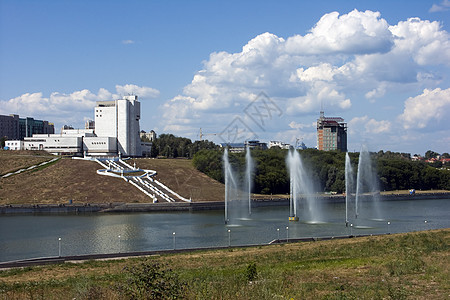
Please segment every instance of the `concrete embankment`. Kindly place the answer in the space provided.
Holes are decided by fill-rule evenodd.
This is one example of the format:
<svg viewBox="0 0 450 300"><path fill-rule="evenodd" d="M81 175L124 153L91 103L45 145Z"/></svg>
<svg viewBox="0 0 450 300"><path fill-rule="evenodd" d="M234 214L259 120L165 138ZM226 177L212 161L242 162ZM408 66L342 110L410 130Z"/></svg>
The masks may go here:
<svg viewBox="0 0 450 300"><path fill-rule="evenodd" d="M214 210L220 210L224 209L224 202L220 201L212 202L198 202L152 203L114 203L92 204L53 204L31 205L27 204L21 205L6 205L0 206L0 214L42 214L57 213L61 214L68 213L113 213L136 212L153 212L176 211L191 211ZM450 193L421 193L416 195L400 194L378 195L380 201L401 201L439 199L450 199ZM253 207L284 206L289 205L289 198L274 198L272 199L253 199ZM345 196L339 195L331 195L329 196L321 196L317 198L321 201L328 203L345 203ZM373 196L361 196L360 201L373 200Z"/></svg>

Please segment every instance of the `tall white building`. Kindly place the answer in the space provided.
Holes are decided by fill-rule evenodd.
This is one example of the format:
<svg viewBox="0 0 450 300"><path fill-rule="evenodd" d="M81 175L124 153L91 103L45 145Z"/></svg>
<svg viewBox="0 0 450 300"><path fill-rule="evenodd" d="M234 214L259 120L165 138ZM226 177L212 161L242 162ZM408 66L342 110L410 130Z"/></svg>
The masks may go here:
<svg viewBox="0 0 450 300"><path fill-rule="evenodd" d="M98 101L95 110L95 134L99 137L113 137L117 139L117 150L119 154L130 156L142 156L140 134L139 136L140 129L139 125L140 115L140 103L136 95L132 95L130 96L126 96L122 99L109 101Z"/></svg>

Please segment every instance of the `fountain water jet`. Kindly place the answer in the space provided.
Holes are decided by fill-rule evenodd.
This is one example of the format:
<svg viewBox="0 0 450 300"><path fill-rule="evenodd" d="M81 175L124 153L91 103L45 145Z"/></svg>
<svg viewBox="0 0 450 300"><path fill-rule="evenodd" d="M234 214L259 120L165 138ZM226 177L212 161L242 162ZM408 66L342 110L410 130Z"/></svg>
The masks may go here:
<svg viewBox="0 0 450 300"><path fill-rule="evenodd" d="M245 176L248 195L248 213L250 216L252 212L251 209L251 197L252 179L252 174L254 166L253 165L253 160L251 156L250 149L250 148L247 144L246 151L246 176Z"/></svg>
<svg viewBox="0 0 450 300"><path fill-rule="evenodd" d="M376 177L372 168L372 164L369 152L366 145L362 145L359 157L357 179L356 185L355 206L355 219L359 216L361 211L362 199L370 199L374 201L370 202L375 206L371 211L378 215L379 215L377 203L379 193L378 186L376 181Z"/></svg>
<svg viewBox="0 0 450 300"><path fill-rule="evenodd" d="M232 197L232 196L236 191L237 189L236 182L231 166L229 162L228 154L228 150L226 147L223 156L225 187L225 224L229 223L228 208L229 202Z"/></svg>
<svg viewBox="0 0 450 300"><path fill-rule="evenodd" d="M312 183L308 178L299 153L296 149L291 149L288 154L287 159L287 164L290 176L290 214L289 221L298 221L299 217L297 212L299 192L303 193L305 200L303 217L304 219L309 218L311 223L320 223L320 209L318 206L317 198L312 194Z"/></svg>
<svg viewBox="0 0 450 300"><path fill-rule="evenodd" d="M348 213L348 208L350 200L351 193L353 192L353 170L351 164L350 158L348 153L347 151L345 158L345 191L346 195L345 200L345 223L347 228L349 224Z"/></svg>

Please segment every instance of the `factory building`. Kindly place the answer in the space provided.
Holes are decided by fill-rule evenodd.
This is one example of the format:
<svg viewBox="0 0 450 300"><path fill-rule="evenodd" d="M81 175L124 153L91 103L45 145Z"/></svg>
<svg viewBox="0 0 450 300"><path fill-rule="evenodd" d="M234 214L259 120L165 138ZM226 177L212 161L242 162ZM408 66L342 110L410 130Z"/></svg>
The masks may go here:
<svg viewBox="0 0 450 300"><path fill-rule="evenodd" d="M339 150L343 152L347 152L347 123L345 123L343 118L339 117L325 117L323 111L321 111L319 119L317 119L317 149L327 151L335 150Z"/></svg>

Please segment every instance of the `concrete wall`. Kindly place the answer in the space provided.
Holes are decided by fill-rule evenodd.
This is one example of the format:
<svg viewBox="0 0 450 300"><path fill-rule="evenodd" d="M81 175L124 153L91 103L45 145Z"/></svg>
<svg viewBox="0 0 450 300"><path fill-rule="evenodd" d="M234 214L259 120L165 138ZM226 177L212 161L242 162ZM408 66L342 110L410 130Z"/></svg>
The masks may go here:
<svg viewBox="0 0 450 300"><path fill-rule="evenodd" d="M87 155L113 155L118 152L117 151L117 147L116 138L112 137L87 137L83 138L83 151L85 151Z"/></svg>

